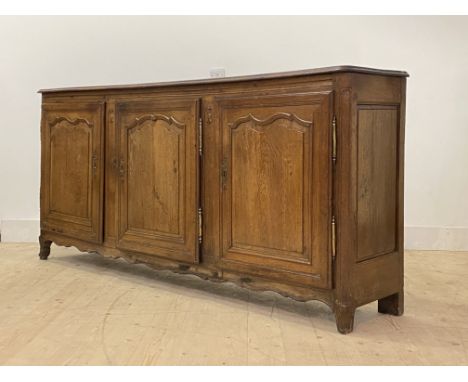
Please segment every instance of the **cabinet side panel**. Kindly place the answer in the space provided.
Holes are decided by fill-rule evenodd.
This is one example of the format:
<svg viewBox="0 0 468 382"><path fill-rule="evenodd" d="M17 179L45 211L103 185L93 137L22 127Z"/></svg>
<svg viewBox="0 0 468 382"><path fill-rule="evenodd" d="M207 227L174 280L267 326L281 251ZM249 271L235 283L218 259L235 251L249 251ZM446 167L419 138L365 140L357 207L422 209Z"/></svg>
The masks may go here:
<svg viewBox="0 0 468 382"><path fill-rule="evenodd" d="M337 76L338 107L337 112L337 135L338 145L336 175L336 191L337 249L335 271L335 296L338 306L347 308L361 305L396 294L403 294L403 181L404 147L405 79L376 76L348 74Z"/></svg>
<svg viewBox="0 0 468 382"><path fill-rule="evenodd" d="M358 125L357 131L358 135L357 166L357 206L358 242L357 261L393 252L396 248L397 169L398 163L398 110L397 106L367 105L358 105Z"/></svg>

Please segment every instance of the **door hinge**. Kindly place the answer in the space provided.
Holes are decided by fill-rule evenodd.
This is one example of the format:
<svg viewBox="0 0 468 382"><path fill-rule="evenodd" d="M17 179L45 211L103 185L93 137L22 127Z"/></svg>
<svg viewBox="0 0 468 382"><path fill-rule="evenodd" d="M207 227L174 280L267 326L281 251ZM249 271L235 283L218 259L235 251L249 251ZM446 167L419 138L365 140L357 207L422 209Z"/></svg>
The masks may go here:
<svg viewBox="0 0 468 382"><path fill-rule="evenodd" d="M331 249L332 259L334 260L336 256L336 220L334 215L333 214L331 221Z"/></svg>
<svg viewBox="0 0 468 382"><path fill-rule="evenodd" d="M199 208L198 209L198 241L201 245L202 242L203 234L203 212L201 207Z"/></svg>
<svg viewBox="0 0 468 382"><path fill-rule="evenodd" d="M336 164L337 154L337 127L336 116L333 116L332 123L332 160L333 164Z"/></svg>
<svg viewBox="0 0 468 382"><path fill-rule="evenodd" d="M203 121L202 117L199 117L198 126L198 139L199 151L199 155L202 156L203 150Z"/></svg>

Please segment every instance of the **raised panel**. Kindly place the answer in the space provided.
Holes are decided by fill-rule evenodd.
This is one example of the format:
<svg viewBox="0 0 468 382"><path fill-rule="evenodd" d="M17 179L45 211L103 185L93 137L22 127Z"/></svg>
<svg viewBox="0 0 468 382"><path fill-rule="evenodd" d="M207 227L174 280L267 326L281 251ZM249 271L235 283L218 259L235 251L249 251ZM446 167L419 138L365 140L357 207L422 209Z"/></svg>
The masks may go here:
<svg viewBox="0 0 468 382"><path fill-rule="evenodd" d="M234 122L231 128L231 186L232 220L231 243L232 247L258 251L268 256L274 256L287 259L297 256L308 260L307 248L304 248L304 227L306 223L303 212L307 201L305 197L304 188L308 186L304 174L304 168L309 168L307 153L310 153L310 134L309 130L312 126L312 121L301 124L294 119L290 120L280 113L272 115L269 119L256 121L252 119Z"/></svg>
<svg viewBox="0 0 468 382"><path fill-rule="evenodd" d="M162 100L118 102L116 106L116 119L119 141L120 182L119 189L119 234L117 246L122 249L136 250L149 254L193 262L198 262L197 228L198 190L197 119L199 104L197 100Z"/></svg>
<svg viewBox="0 0 468 382"><path fill-rule="evenodd" d="M92 155L91 138L91 127L84 122L73 124L66 121L50 126L50 178L49 182L50 192L50 212L59 213L66 215L84 218L89 218L91 210L90 198L91 174L90 170L91 164L90 158Z"/></svg>
<svg viewBox="0 0 468 382"><path fill-rule="evenodd" d="M330 180L329 132L331 115L329 94L304 94L261 97L218 98L219 115L223 138L223 159L224 174L222 181L222 262L227 268L236 264L249 264L253 269L272 270L271 277L294 278L313 285L327 286L329 281L329 266Z"/></svg>
<svg viewBox="0 0 468 382"><path fill-rule="evenodd" d="M132 187L127 187L128 209L128 229L139 229L162 234L183 235L184 189L185 170L184 151L184 125L180 124L177 128L172 129L166 121L160 120L154 121L148 120L127 130L128 170L128 183Z"/></svg>
<svg viewBox="0 0 468 382"><path fill-rule="evenodd" d="M42 137L42 167L41 196L42 200L41 211L41 228L67 235L74 236L91 241L98 242L102 241L102 195L103 189L101 160L103 149L101 139L104 107L102 103L77 103L46 104L43 108Z"/></svg>
<svg viewBox="0 0 468 382"><path fill-rule="evenodd" d="M396 232L398 148L398 124L399 114L397 106L373 105L359 105L358 110L358 128L357 173L358 184L357 197L358 248L357 257L359 261L396 251Z"/></svg>

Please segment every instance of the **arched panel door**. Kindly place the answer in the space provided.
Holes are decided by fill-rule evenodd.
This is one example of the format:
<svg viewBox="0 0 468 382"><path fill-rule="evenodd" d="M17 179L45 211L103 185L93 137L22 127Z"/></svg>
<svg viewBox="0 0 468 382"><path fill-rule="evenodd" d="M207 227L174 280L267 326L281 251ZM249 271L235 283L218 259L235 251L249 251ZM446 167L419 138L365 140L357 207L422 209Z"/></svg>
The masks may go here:
<svg viewBox="0 0 468 382"><path fill-rule="evenodd" d="M221 263L227 268L251 272L281 280L290 279L315 286L328 287L330 279L330 246L331 161L330 150L331 94L305 94L273 96L218 98L218 116L222 131L222 231L221 235L222 245Z"/></svg>
<svg viewBox="0 0 468 382"><path fill-rule="evenodd" d="M41 229L58 233L97 243L102 242L102 209L103 187L103 147L102 140L104 113L104 104L100 102L70 102L43 104L41 133L42 151L41 206Z"/></svg>
<svg viewBox="0 0 468 382"><path fill-rule="evenodd" d="M137 251L145 253L194 263L198 262L198 171L197 126L199 102L193 99L163 99L152 101L117 102L116 107L116 121L119 153L118 164L119 178L118 241L117 245L120 249Z"/></svg>

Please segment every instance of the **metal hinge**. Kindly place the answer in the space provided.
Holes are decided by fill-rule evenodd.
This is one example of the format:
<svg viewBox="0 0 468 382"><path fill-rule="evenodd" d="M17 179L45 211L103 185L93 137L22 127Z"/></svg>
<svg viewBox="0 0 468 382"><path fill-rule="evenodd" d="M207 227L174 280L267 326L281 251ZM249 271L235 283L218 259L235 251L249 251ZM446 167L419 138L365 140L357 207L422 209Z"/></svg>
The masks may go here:
<svg viewBox="0 0 468 382"><path fill-rule="evenodd" d="M336 255L336 220L334 215L333 214L331 221L331 251L333 260L335 259Z"/></svg>
<svg viewBox="0 0 468 382"><path fill-rule="evenodd" d="M334 198L334 192L335 185L334 175L335 173L334 168L336 164L337 156L337 127L336 116L333 116L332 123L332 156L331 154L333 169L332 168L333 178L333 189L332 194ZM334 213L334 207L332 211L331 226L331 252L333 261L335 260L336 254L336 239L337 241L336 232L336 219Z"/></svg>
<svg viewBox="0 0 468 382"><path fill-rule="evenodd" d="M337 129L336 116L333 116L332 123L332 161L334 165L336 163L337 153Z"/></svg>
<svg viewBox="0 0 468 382"><path fill-rule="evenodd" d="M202 117L199 117L198 126L198 137L199 151L199 155L202 156L203 150L203 121Z"/></svg>
<svg viewBox="0 0 468 382"><path fill-rule="evenodd" d="M202 207L198 208L198 241L201 245L202 242L203 234L203 218Z"/></svg>

